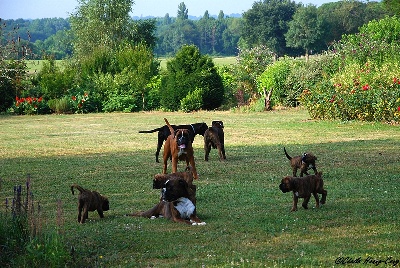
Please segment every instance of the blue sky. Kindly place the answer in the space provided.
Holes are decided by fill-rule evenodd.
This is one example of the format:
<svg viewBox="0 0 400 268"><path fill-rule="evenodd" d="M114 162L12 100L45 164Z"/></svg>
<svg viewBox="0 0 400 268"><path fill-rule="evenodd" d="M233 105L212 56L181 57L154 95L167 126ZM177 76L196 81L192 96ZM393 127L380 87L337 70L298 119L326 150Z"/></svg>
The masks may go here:
<svg viewBox="0 0 400 268"><path fill-rule="evenodd" d="M172 17L176 16L179 3L184 2L188 10L189 15L198 16L202 16L206 10L212 15L217 15L221 9L226 16L233 13L242 13L250 9L255 0L167 0L136 0L133 9L132 16L156 16L163 17L167 12ZM78 5L78 0L0 0L0 18L5 19L16 19L21 18L25 19L48 18L52 18L56 17L67 18L75 9ZM300 1L294 0L306 4L313 4L318 6L324 3L331 2L336 2L340 0L306 0Z"/></svg>

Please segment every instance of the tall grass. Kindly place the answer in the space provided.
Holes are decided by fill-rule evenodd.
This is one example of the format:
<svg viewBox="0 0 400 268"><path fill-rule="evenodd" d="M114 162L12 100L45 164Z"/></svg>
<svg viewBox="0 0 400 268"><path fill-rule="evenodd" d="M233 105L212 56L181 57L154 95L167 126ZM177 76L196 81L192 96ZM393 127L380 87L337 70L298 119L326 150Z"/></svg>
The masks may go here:
<svg viewBox="0 0 400 268"><path fill-rule="evenodd" d="M291 109L260 113L212 112L182 113L150 113L67 115L0 117L0 175L1 179L0 200L11 199L13 186L19 183L27 174L31 174L36 201L40 200L41 216L50 230L57 230L58 207L62 201L63 245L72 252L64 261L68 266L91 267L300 267L320 266L332 267L343 258L385 260L389 258L394 261L400 259L398 244L400 233L398 226L399 206L398 183L400 166L399 133L398 127L379 123L369 123L310 120L306 110ZM212 150L208 162L204 161L202 138L197 136L194 142L196 165L201 178L197 182L197 211L199 218L206 222L206 226L189 226L160 219L153 220L123 216L128 213L150 209L159 199L159 191L151 189L153 175L162 171L162 165L155 162L156 134L138 134L139 130L151 129L163 125L164 116L173 124L201 122L211 124L211 120L224 120L227 161L219 162L217 150ZM283 194L278 188L281 178L292 173L283 151L283 145L292 156L309 150L318 157L317 168L322 172L328 194L327 203L319 209L314 208L314 200L310 201L310 209L290 213L292 194ZM95 212L89 214L89 220L84 224L77 224L77 200L68 189L73 182L86 188L99 191L110 198L110 209L102 220ZM185 166L180 162L177 169L182 170ZM6 212L2 201L0 213Z"/></svg>

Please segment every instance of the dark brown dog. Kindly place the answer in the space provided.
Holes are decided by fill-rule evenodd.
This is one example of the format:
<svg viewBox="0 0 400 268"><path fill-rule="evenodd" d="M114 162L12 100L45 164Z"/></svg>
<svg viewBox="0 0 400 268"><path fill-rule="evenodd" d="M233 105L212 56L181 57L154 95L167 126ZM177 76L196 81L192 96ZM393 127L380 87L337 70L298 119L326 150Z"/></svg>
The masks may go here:
<svg viewBox="0 0 400 268"><path fill-rule="evenodd" d="M225 160L226 158L225 154L224 141L224 132L223 130L224 126L222 121L213 121L212 123L212 127L210 127L205 131L204 136L205 161L208 161L211 148L218 149L219 156L221 161Z"/></svg>
<svg viewBox="0 0 400 268"><path fill-rule="evenodd" d="M195 204L190 200L190 188L188 184L185 180L181 178L176 177L170 179L166 181L164 186L162 198L154 207L147 211L132 214L131 216L140 216L149 218L153 219L161 216L167 219L171 220L175 222L181 222L193 225L205 225L205 222L203 222L197 217Z"/></svg>
<svg viewBox="0 0 400 268"><path fill-rule="evenodd" d="M322 177L322 172L318 172L314 175L308 175L304 177L294 177L288 176L282 179L279 186L280 190L284 193L292 191L293 193L293 206L291 211L296 211L297 209L298 198L305 198L302 204L303 208L308 209L308 203L312 194L316 201L316 207L319 208L320 203L325 205L327 195L327 191L323 188L324 184ZM318 194L323 194L320 202Z"/></svg>
<svg viewBox="0 0 400 268"><path fill-rule="evenodd" d="M177 173L177 168L178 160L186 161L187 166L191 165L193 173L195 179L198 179L198 176L195 164L194 158L194 154L189 132L187 129L180 129L174 130L170 124L169 124L168 120L164 118L165 122L170 128L171 133L168 137L164 144L163 163L164 163L163 170L163 174L167 174L167 162L171 157L172 163L172 173Z"/></svg>
<svg viewBox="0 0 400 268"><path fill-rule="evenodd" d="M196 204L196 185L193 184L193 172L190 166L188 167L187 167L185 172L179 172L168 174L158 174L154 175L153 184L153 189L162 189L165 187L165 183L169 180L174 179L182 179L186 181L189 187L189 196L188 198L192 201L195 206Z"/></svg>
<svg viewBox="0 0 400 268"><path fill-rule="evenodd" d="M100 218L104 218L103 211L109 211L109 202L107 197L100 195L98 192L85 189L80 186L74 183L71 187L72 194L74 194L74 188L78 189L80 193L79 192L78 199L78 222L83 224L88 217L88 211L93 211L97 210L98 214L99 214Z"/></svg>
<svg viewBox="0 0 400 268"><path fill-rule="evenodd" d="M186 129L189 131L191 142L193 143L195 135L200 135L204 136L205 132L208 128L207 124L203 122L204 123L196 123L188 125L171 125L174 130L179 129ZM163 142L167 140L168 137L171 133L169 127L166 125L163 126L152 130L139 131L139 133L151 133L159 131L158 132L158 138L157 149L155 154L156 158L156 162L159 162L159 153L163 144Z"/></svg>
<svg viewBox="0 0 400 268"><path fill-rule="evenodd" d="M309 175L307 171L310 169L313 169L316 175L317 171L315 161L318 159L311 153L304 153L300 156L290 157L285 148L284 146L284 151L287 158L290 160L290 164L292 168L293 173L293 177L297 177L297 170L300 169L301 173L300 172L300 177L304 176L302 175L304 174Z"/></svg>

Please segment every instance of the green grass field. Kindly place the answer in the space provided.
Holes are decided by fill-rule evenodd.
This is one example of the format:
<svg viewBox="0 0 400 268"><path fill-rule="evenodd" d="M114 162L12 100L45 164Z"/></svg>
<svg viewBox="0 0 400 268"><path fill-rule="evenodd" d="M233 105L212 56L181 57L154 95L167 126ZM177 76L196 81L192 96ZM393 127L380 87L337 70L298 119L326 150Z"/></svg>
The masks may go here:
<svg viewBox="0 0 400 268"><path fill-rule="evenodd" d="M126 113L71 115L22 116L0 116L0 199L12 198L14 185L24 185L27 174L31 174L34 199L41 204L46 228L54 228L56 224L56 208L58 199L62 200L66 246L75 248L76 267L320 267L342 267L337 262L360 258L360 264L353 267L375 267L370 261L388 261L387 266L393 266L400 258L400 229L398 223L400 212L399 180L400 162L400 127L379 123L323 121L311 121L306 111L301 109L291 109L260 113L210 112L184 113ZM208 225L202 226L190 226L161 219L154 220L123 216L127 213L149 209L159 201L159 190L152 190L152 175L162 172L162 163L155 163L156 134L138 134L139 130L151 129L164 124L164 116L173 124L204 122L210 125L212 120L224 120L227 161L219 162L216 149L211 151L209 163L204 161L202 138L197 136L194 142L196 163L200 176L197 184L197 214ZM319 209L314 208L314 199L310 200L309 209L290 212L292 197L291 193L283 194L278 188L281 178L292 173L283 151L284 145L291 156L307 151L313 152L318 158L317 167L324 175L325 188L328 192L327 203ZM77 197L71 194L70 185L74 183L109 196L111 209L101 220L96 213L89 213L89 221L82 225L77 223ZM5 212L4 201L1 201L0 210ZM178 169L183 170L185 166L180 162Z"/></svg>
<svg viewBox="0 0 400 268"><path fill-rule="evenodd" d="M226 65L228 65L236 63L236 57L213 57L214 64L217 66ZM28 71L31 73L37 72L42 68L43 60L27 60L26 63L27 63ZM166 69L166 64L168 60L171 60L168 58L159 58L160 62L160 65L162 69ZM62 60L57 60L57 65L58 63L61 67L62 65Z"/></svg>

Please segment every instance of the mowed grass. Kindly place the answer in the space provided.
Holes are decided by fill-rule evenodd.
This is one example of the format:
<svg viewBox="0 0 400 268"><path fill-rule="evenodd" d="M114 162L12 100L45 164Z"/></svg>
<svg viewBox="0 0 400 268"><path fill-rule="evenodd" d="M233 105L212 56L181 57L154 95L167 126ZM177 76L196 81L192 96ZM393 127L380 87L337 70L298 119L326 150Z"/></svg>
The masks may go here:
<svg viewBox="0 0 400 268"><path fill-rule="evenodd" d="M399 127L380 123L317 121L310 120L306 110L292 109L261 113L210 112L184 113L170 113L154 112L148 113L27 116L0 116L0 199L12 198L14 185L24 185L27 174L31 174L34 199L40 203L47 228L55 228L57 200L62 200L64 213L66 246L73 248L80 267L316 267L333 267L338 257L384 260L391 257L394 261L400 259L398 218L400 214L399 190L400 152L399 148L400 134ZM164 124L164 116L173 124L204 122L210 125L212 120L224 120L227 161L219 162L216 150L212 150L209 163L204 161L202 137L197 136L194 142L196 163L200 176L197 185L197 215L208 224L203 226L190 226L161 219L154 220L123 216L128 213L149 209L158 202L160 192L151 188L153 175L162 171L162 164L154 162L157 134L138 134L139 130L151 129ZM317 167L323 174L325 188L328 192L327 203L319 209L314 208L315 202L311 198L308 211L301 208L296 212L291 212L292 194L283 194L278 188L281 178L292 173L283 151L284 145L291 156L308 150L318 156ZM102 220L95 212L89 214L89 221L83 225L77 224L77 196L71 195L70 185L74 183L109 196L111 209ZM181 162L177 168L182 171L185 165ZM0 208L4 212L4 200Z"/></svg>
<svg viewBox="0 0 400 268"><path fill-rule="evenodd" d="M29 72L32 73L39 72L43 66L44 60L26 60L27 67ZM232 56L230 57L214 57L212 58L215 65L217 66L230 65L236 63L236 57ZM171 60L173 58L168 58L162 57L158 59L160 61L160 65L161 69L166 69L167 63L167 61ZM57 60L56 62L62 69L63 65L63 60Z"/></svg>

